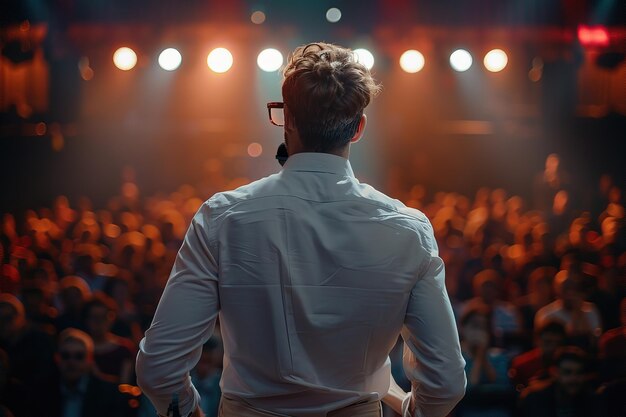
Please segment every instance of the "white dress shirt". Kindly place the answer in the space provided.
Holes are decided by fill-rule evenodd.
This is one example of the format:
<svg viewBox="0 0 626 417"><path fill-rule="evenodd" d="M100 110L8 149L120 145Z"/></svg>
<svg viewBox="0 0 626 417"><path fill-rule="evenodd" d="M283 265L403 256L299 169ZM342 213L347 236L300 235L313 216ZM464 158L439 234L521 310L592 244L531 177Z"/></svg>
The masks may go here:
<svg viewBox="0 0 626 417"><path fill-rule="evenodd" d="M321 153L292 154L280 172L229 192L218 193L204 203L193 218L152 322L141 343L137 359L138 383L163 416L175 392L179 395L182 415L186 415L198 405L198 395L188 375L200 357L202 346L211 335L219 313L224 349L224 367L220 386L224 395L256 408L288 416L323 417L330 411L361 401L382 399L390 386L390 362L388 356L400 332L406 343L403 366L414 387L405 402L406 416L444 417L463 396L466 380L455 322L444 283L445 274L429 220L419 211L408 207L356 179L347 158Z"/></svg>

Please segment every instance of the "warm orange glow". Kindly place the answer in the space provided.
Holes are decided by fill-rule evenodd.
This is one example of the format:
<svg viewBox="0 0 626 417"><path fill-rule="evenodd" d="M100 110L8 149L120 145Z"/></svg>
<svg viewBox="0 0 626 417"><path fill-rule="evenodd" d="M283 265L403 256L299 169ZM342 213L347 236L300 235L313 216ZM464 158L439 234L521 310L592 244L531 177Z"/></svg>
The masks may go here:
<svg viewBox="0 0 626 417"><path fill-rule="evenodd" d="M260 24L264 23L266 19L266 15L261 11L256 11L254 12L253 12L250 19L255 24Z"/></svg>
<svg viewBox="0 0 626 417"><path fill-rule="evenodd" d="M36 126L35 131L38 136L42 136L46 133L47 129L46 123L42 122L38 122Z"/></svg>
<svg viewBox="0 0 626 417"><path fill-rule="evenodd" d="M247 150L249 156L255 158L261 155L263 151L262 145L258 144L260 143L252 142L254 143L249 144Z"/></svg>

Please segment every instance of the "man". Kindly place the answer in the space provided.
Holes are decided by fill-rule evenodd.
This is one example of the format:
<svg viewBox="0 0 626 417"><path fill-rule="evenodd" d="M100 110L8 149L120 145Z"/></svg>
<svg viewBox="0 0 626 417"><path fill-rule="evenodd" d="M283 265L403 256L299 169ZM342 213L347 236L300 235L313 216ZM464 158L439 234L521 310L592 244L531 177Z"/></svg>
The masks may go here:
<svg viewBox="0 0 626 417"><path fill-rule="evenodd" d="M541 328L547 321L559 321L565 326L569 344L578 345L583 348L595 348L602 331L600 316L594 304L584 300L580 276L571 270L562 270L555 275L554 287L557 300L541 308L535 315L535 328Z"/></svg>
<svg viewBox="0 0 626 417"><path fill-rule="evenodd" d="M216 194L202 205L191 222L150 328L141 343L137 361L138 382L163 417L176 396L182 415L198 414L198 395L187 373L195 365L219 315L224 347L220 416L300 416L305 417L380 416L380 400L384 397L398 409L404 407L404 415L444 417L463 396L466 379L454 318L444 283L444 265L439 256L430 221L421 213L357 181L348 160L350 145L362 137L366 122L363 110L379 89L367 69L356 61L352 51L320 42L297 48L286 65L282 90L284 103L271 103L272 109L284 108L284 132L288 156L283 171L232 191ZM414 386L408 396L390 381L389 354L400 332L406 342L405 369Z"/></svg>
<svg viewBox="0 0 626 417"><path fill-rule="evenodd" d="M546 380L549 376L549 370L552 365L555 351L563 345L566 337L565 328L559 321L551 321L545 323L536 333L536 341L537 347L513 358L511 366L509 370L509 375L516 388L520 392L535 380Z"/></svg>
<svg viewBox="0 0 626 417"><path fill-rule="evenodd" d="M520 404L520 417L558 417L562 416L575 417L591 417L599 415L596 402L591 391L587 388L587 372L586 368L588 359L586 353L578 347L569 346L560 349L557 353L555 359L555 365L553 369L553 379L545 382L532 385L522 393Z"/></svg>
<svg viewBox="0 0 626 417"><path fill-rule="evenodd" d="M126 399L119 391L117 385L99 378L94 373L94 347L92 339L83 331L73 328L69 328L60 333L56 357L59 373L59 381L55 388L46 390L45 395L51 397L45 402L49 407L46 416L55 417L95 417L124 416L130 414L130 409L126 404Z"/></svg>

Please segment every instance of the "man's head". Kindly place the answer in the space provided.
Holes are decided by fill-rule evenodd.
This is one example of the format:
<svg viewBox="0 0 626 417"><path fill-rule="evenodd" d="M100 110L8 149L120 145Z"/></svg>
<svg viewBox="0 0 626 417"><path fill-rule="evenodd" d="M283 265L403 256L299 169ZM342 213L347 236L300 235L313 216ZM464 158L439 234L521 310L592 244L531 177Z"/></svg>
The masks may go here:
<svg viewBox="0 0 626 417"><path fill-rule="evenodd" d="M298 47L291 55L283 72L284 76L282 92L285 108L285 140L290 154L301 152L315 152L340 153L352 142L356 142L362 135L365 124L364 109L380 89L365 66L357 62L354 54L351 50L338 46L319 42Z"/></svg>
<svg viewBox="0 0 626 417"><path fill-rule="evenodd" d="M83 318L88 332L94 339L98 340L106 336L115 321L117 308L115 301L103 293L98 292L93 295L91 300L86 303L83 309Z"/></svg>
<svg viewBox="0 0 626 417"><path fill-rule="evenodd" d="M58 347L58 351L56 355L56 359L61 377L64 383L72 385L78 382L82 377L87 375L91 372L93 364L93 359L94 345L91 337L84 332L74 328L68 328L59 334Z"/></svg>
<svg viewBox="0 0 626 417"><path fill-rule="evenodd" d="M575 396L579 394L583 391L585 384L587 360L587 354L580 348L572 346L566 346L557 351L555 358L555 375L557 385L562 392L570 396Z"/></svg>
<svg viewBox="0 0 626 417"><path fill-rule="evenodd" d="M480 297L486 305L491 305L500 298L500 274L496 271L492 269L485 269L476 274L473 279L474 295Z"/></svg>
<svg viewBox="0 0 626 417"><path fill-rule="evenodd" d="M568 310L579 310L584 300L584 293L583 293L579 276L571 271L561 270L556 274L554 282L554 289L558 298L562 300L564 308Z"/></svg>

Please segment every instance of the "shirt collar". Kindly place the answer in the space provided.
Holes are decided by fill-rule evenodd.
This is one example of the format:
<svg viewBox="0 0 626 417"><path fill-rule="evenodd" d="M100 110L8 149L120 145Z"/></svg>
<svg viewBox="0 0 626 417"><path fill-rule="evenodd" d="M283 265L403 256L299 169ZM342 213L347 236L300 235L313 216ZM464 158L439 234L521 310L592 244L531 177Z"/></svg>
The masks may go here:
<svg viewBox="0 0 626 417"><path fill-rule="evenodd" d="M317 152L303 152L289 156L282 170L291 171L320 172L333 174L350 177L355 177L348 159L332 154Z"/></svg>

